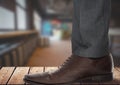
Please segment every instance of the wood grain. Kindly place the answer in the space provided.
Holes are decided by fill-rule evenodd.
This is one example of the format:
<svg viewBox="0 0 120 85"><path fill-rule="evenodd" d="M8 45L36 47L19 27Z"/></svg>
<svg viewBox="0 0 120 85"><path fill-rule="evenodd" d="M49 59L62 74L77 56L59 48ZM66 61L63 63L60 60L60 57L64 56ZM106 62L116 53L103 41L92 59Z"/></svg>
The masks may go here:
<svg viewBox="0 0 120 85"><path fill-rule="evenodd" d="M107 83L109 84L120 84L120 73L117 68L115 68L113 74L114 72L114 80L110 82Z"/></svg>
<svg viewBox="0 0 120 85"><path fill-rule="evenodd" d="M25 74L28 74L29 68L30 67L17 67L12 76L8 83L9 84L24 84L25 82L23 80Z"/></svg>
<svg viewBox="0 0 120 85"><path fill-rule="evenodd" d="M54 71L58 69L58 67L45 67L45 72L49 72L47 71L51 72Z"/></svg>
<svg viewBox="0 0 120 85"><path fill-rule="evenodd" d="M7 82L11 76L15 68L16 67L2 67L0 71L0 84L6 84Z"/></svg>
<svg viewBox="0 0 120 85"><path fill-rule="evenodd" d="M42 73L44 68L45 67L31 67L29 73L29 74Z"/></svg>
<svg viewBox="0 0 120 85"><path fill-rule="evenodd" d="M116 67L116 68L120 73L120 67Z"/></svg>
<svg viewBox="0 0 120 85"><path fill-rule="evenodd" d="M25 82L23 80L24 75L29 73L30 74L34 74L38 73L47 72L49 71L50 72L58 69L58 67L15 67L17 68L13 67L2 67L0 70L0 84L7 84L5 83L13 85L14 84L25 84ZM120 85L120 68L116 67L114 70L114 80L110 82L102 83L97 84L93 83L91 85L107 85L105 84L110 85ZM75 84L70 84L73 85L90 85L88 82L88 84L86 83L77 83Z"/></svg>
<svg viewBox="0 0 120 85"><path fill-rule="evenodd" d="M4 32L0 33L0 39L13 37L15 36L18 37L16 36L20 36L23 35L21 36L32 34L37 34L39 32L35 31L18 31L14 32L6 32L2 33Z"/></svg>

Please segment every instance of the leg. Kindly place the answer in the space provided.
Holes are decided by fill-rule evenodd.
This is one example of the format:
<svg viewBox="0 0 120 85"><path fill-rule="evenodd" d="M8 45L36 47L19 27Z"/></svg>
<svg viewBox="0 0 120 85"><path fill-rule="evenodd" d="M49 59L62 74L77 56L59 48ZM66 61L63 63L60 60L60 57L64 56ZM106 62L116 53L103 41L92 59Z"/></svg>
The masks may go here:
<svg viewBox="0 0 120 85"><path fill-rule="evenodd" d="M72 44L72 48L73 54L60 68L52 73L46 72L41 74L27 75L24 77L24 81L25 81L32 84L39 84L50 85L48 84L55 85L64 85L66 84L71 85L72 83L81 82L93 82L95 83L100 82L104 82L113 80L112 65L113 67L112 58L109 54L108 43L108 28L109 22L110 4L110 0L74 0L74 21L73 25ZM92 59L95 58L97 59Z"/></svg>
<svg viewBox="0 0 120 85"><path fill-rule="evenodd" d="M109 26L110 12L110 4L111 0L73 0L74 2L74 15L72 37L72 50L73 54L85 57L96 58L98 58L109 54L108 31Z"/></svg>

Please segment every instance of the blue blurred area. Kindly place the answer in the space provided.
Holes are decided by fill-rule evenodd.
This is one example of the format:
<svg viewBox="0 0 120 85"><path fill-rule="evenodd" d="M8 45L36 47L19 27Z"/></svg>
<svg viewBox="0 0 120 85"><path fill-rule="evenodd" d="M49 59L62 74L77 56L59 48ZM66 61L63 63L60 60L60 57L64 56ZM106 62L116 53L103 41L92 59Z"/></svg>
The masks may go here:
<svg viewBox="0 0 120 85"><path fill-rule="evenodd" d="M47 21L43 21L42 28L42 35L45 36L51 36L52 34L52 26L51 22L46 20Z"/></svg>

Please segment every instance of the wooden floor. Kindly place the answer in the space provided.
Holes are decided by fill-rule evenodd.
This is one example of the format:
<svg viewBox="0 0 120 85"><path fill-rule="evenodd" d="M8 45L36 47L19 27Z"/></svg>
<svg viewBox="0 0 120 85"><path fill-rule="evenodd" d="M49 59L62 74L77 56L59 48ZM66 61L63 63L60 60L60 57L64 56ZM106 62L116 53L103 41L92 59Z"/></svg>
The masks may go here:
<svg viewBox="0 0 120 85"><path fill-rule="evenodd" d="M62 41L53 41L51 42L49 47L41 48L43 47L38 47L31 57L30 58L26 66L33 66L31 67L36 66L58 66L62 64L71 54L71 44L70 40L62 40L64 41L60 40Z"/></svg>
<svg viewBox="0 0 120 85"><path fill-rule="evenodd" d="M29 74L40 73L48 71L53 71L58 69L58 67L2 67L0 70L0 85L3 84L1 85L6 84L10 85L9 84L11 85L16 84L18 85L19 84L26 84L23 80L23 78L25 74ZM114 71L114 80L110 82L95 84L93 85L101 85L106 84L111 85L115 84L113 85L120 85L120 68L115 68ZM81 83L79 84L70 84L73 85L87 85L89 84Z"/></svg>

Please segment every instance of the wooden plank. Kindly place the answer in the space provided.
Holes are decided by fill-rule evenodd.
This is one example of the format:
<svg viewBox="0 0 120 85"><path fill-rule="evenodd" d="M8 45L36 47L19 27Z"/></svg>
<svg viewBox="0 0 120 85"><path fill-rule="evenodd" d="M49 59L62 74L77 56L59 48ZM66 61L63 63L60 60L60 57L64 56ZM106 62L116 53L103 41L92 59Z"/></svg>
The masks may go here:
<svg viewBox="0 0 120 85"><path fill-rule="evenodd" d="M54 71L58 69L58 67L45 67L45 72L49 72L47 71L51 72Z"/></svg>
<svg viewBox="0 0 120 85"><path fill-rule="evenodd" d="M9 79L14 71L15 67L2 67L0 70L0 84L6 84Z"/></svg>
<svg viewBox="0 0 120 85"><path fill-rule="evenodd" d="M6 84L8 81L8 84L24 84L25 82L23 80L24 75L29 73L29 74L42 73L45 68L45 72L49 71L53 71L58 69L58 67L44 67L46 68L42 67L29 67L31 68L27 67L17 67L15 70L15 67L2 67L0 70L0 84ZM99 84L93 84L96 85L107 85L105 84L109 85L113 85L111 84L118 85L120 84L120 68L116 67L114 70L114 80L110 82L103 83ZM88 85L83 83L79 84L70 84L73 85ZM13 72L13 76L12 74Z"/></svg>
<svg viewBox="0 0 120 85"><path fill-rule="evenodd" d="M32 34L37 34L39 32L37 31L17 31L15 32L1 32L0 35L0 39L13 37L16 36L16 37L21 36L22 36L26 35L24 36Z"/></svg>
<svg viewBox="0 0 120 85"><path fill-rule="evenodd" d="M116 68L120 73L120 67L116 67Z"/></svg>
<svg viewBox="0 0 120 85"><path fill-rule="evenodd" d="M108 83L109 84L120 84L120 72L115 68L113 72L114 74L114 80Z"/></svg>
<svg viewBox="0 0 120 85"><path fill-rule="evenodd" d="M29 73L29 74L42 73L44 69L44 67L31 67Z"/></svg>
<svg viewBox="0 0 120 85"><path fill-rule="evenodd" d="M115 75L116 81L117 79L118 84L120 84L120 66L119 68L117 67L116 66L117 73Z"/></svg>
<svg viewBox="0 0 120 85"><path fill-rule="evenodd" d="M30 67L17 67L12 76L8 83L9 84L24 84L26 82L23 81L24 75L28 74L29 68Z"/></svg>
<svg viewBox="0 0 120 85"><path fill-rule="evenodd" d="M27 74L31 74L42 73L44 69L44 67L30 67L29 73ZM26 82L25 84L27 84Z"/></svg>

